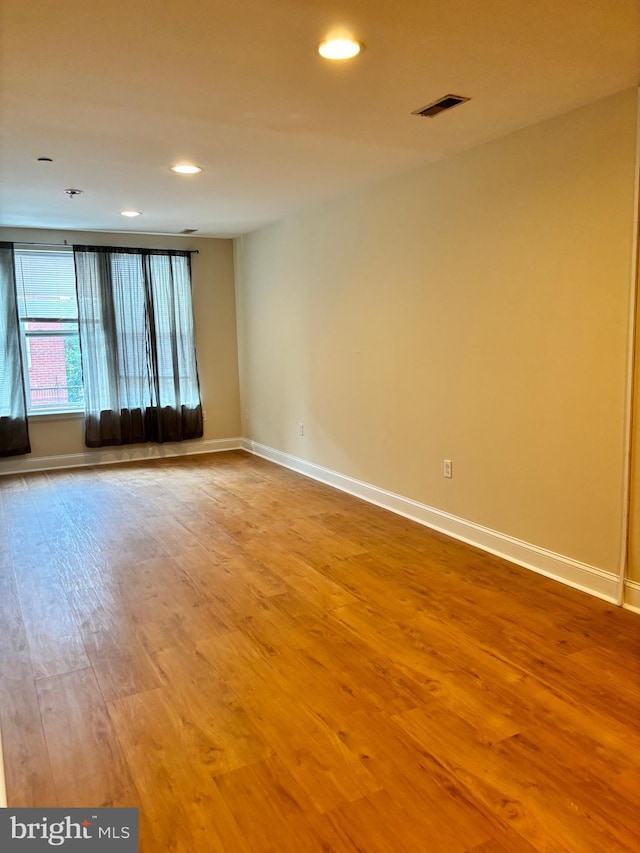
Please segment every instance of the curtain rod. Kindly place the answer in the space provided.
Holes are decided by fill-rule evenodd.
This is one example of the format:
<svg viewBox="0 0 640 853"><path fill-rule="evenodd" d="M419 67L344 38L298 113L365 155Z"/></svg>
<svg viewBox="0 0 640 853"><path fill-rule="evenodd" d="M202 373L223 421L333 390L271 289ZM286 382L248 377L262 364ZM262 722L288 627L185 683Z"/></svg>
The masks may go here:
<svg viewBox="0 0 640 853"><path fill-rule="evenodd" d="M50 247L71 247L74 245L65 240L61 243L52 243L29 241L15 240L14 243L18 245L28 245ZM199 250L180 249L175 251L181 251L198 254ZM143 250L147 249L150 251L154 251L154 249L148 249L148 247L112 247L115 248L140 248ZM162 252L167 250L158 250Z"/></svg>

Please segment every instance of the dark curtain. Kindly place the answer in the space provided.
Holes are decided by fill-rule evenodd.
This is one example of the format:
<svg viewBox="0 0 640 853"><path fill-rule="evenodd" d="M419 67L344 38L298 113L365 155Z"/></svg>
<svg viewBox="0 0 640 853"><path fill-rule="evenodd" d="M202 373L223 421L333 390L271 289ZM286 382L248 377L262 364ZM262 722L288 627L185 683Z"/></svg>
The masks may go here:
<svg viewBox="0 0 640 853"><path fill-rule="evenodd" d="M201 437L204 431L196 361L191 293L190 254L185 252L82 246L74 246L78 299L79 325L85 400L85 444L90 447L148 442L178 441Z"/></svg>
<svg viewBox="0 0 640 853"><path fill-rule="evenodd" d="M13 244L0 242L0 457L25 454L31 451L28 432L22 361L16 291Z"/></svg>

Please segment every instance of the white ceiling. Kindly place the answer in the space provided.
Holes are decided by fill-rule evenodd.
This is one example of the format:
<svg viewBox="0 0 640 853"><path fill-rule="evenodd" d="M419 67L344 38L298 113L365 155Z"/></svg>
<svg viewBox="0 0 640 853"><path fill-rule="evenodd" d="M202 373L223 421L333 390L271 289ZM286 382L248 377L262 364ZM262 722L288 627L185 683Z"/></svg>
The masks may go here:
<svg viewBox="0 0 640 853"><path fill-rule="evenodd" d="M640 82L640 0L269 0L2 0L0 224L14 226L173 233L195 227L202 236L229 236L247 232L295 210L467 148L630 87ZM364 54L348 63L330 64L316 55L313 48L328 32L349 32L366 44ZM473 99L434 120L412 116L410 112L450 92ZM180 159L195 162L205 169L199 176L183 178L168 171ZM126 221L118 211L133 206L145 215ZM73 186L85 192L72 201L62 192ZM37 163L39 156L52 157L53 163Z"/></svg>

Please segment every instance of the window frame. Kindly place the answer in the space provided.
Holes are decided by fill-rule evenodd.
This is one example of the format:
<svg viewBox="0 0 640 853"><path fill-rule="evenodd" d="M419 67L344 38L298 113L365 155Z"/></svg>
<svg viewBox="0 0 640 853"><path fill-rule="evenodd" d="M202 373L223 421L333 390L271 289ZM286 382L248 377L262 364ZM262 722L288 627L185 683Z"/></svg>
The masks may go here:
<svg viewBox="0 0 640 853"><path fill-rule="evenodd" d="M34 407L32 403L32 391L65 389L74 388L79 386L58 385L40 389L32 389L30 377L30 372L34 359L31 343L32 340L47 338L68 338L75 339L80 347L79 320L76 312L76 318L62 317L42 317L23 314L20 309L23 303L27 307L26 298L22 300L18 299L18 311L20 344L24 368L23 375L27 417L32 418L75 418L84 416L84 400L76 401L63 405L58 402L54 405ZM44 254L66 256L73 255L73 250L70 246L56 247L15 244L16 268L21 254ZM66 328L58 329L28 329L28 324L36 324L43 326L56 324L67 326L74 325L73 329ZM17 278L21 279L22 273L16 269ZM80 387L84 396L84 388L81 379ZM77 308L77 298L74 294L74 300Z"/></svg>

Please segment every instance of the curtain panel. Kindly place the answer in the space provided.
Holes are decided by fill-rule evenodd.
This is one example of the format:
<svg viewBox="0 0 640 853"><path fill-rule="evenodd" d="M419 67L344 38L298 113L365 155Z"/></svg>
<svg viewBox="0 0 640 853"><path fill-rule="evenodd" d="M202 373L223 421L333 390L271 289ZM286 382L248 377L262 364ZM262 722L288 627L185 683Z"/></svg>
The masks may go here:
<svg viewBox="0 0 640 853"><path fill-rule="evenodd" d="M0 243L0 457L12 456L30 453L30 447L23 376L23 368L17 302L13 243Z"/></svg>
<svg viewBox="0 0 640 853"><path fill-rule="evenodd" d="M85 397L85 442L88 447L193 439L203 436L203 421L196 360L191 292L190 256L187 252L84 246L74 246L82 368Z"/></svg>

